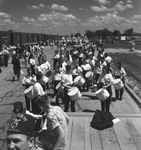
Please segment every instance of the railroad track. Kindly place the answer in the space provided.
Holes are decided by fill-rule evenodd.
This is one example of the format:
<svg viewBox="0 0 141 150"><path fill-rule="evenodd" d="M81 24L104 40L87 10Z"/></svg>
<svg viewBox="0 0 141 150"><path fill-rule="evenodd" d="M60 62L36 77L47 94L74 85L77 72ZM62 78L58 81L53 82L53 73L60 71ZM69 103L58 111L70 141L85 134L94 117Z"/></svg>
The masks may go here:
<svg viewBox="0 0 141 150"><path fill-rule="evenodd" d="M130 54L116 53L117 54L113 53L108 54L113 58L114 62L116 62L121 61L123 66L125 69L127 73L127 75L131 76L132 77L136 80L141 84L141 57L135 54L134 55Z"/></svg>

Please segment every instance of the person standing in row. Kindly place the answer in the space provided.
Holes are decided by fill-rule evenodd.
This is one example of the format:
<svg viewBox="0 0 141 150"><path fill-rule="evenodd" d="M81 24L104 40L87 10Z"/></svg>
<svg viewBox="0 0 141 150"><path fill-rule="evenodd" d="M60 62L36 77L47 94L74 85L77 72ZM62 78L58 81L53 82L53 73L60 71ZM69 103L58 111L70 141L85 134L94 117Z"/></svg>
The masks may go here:
<svg viewBox="0 0 141 150"><path fill-rule="evenodd" d="M13 82L15 80L15 76L17 76L17 80L20 80L20 76L21 66L19 56L19 54L15 54L12 59L13 69L14 74L13 78Z"/></svg>
<svg viewBox="0 0 141 150"><path fill-rule="evenodd" d="M31 68L29 67L27 67L27 75L25 76L24 77L22 81L22 86L26 87L25 88L25 90L29 88L31 86L33 86L36 81L36 76L34 75L32 75ZM30 111L30 106L31 108L30 103L32 101L28 98L26 94L25 93L25 97L26 109Z"/></svg>
<svg viewBox="0 0 141 150"><path fill-rule="evenodd" d="M117 68L113 74L114 74L116 80L118 78L122 80L122 81L125 86L125 80L126 72L124 68L123 68L121 63L120 60L117 64ZM123 87L119 90L115 89L116 99L118 100L122 100L122 98L124 91L124 87Z"/></svg>
<svg viewBox="0 0 141 150"><path fill-rule="evenodd" d="M40 114L41 112L41 111L38 106L36 102L37 98L40 97L40 96L45 94L45 91L44 91L42 86L39 82L39 80L43 77L42 74L41 72L41 74L37 74L36 77L37 80L33 86L34 95L33 93L34 97L35 98L31 101L32 105L32 113L36 114ZM35 126L36 130L36 131L40 130L41 124L41 120L37 120L36 127Z"/></svg>
<svg viewBox="0 0 141 150"><path fill-rule="evenodd" d="M108 112L110 111L110 107L112 95L112 91L111 86L113 82L114 79L113 78L112 73L111 75L109 66L104 66L102 70L102 72L98 80L98 89L102 88L106 89L109 93L109 97L105 100L103 101L101 101L101 110L104 111Z"/></svg>
<svg viewBox="0 0 141 150"><path fill-rule="evenodd" d="M44 51L45 51L44 48L44 46L41 46L41 53L38 58L39 65L43 64L47 59L47 57Z"/></svg>
<svg viewBox="0 0 141 150"><path fill-rule="evenodd" d="M56 96L56 105L60 106L58 105L60 105L59 101L59 97L61 97L62 98L62 102L63 102L63 93L59 93L61 92L57 91L56 86L57 86L60 81L61 83L62 75L59 69L60 69L60 68L59 64L56 64L55 69L52 75L52 81L54 92L54 96Z"/></svg>
<svg viewBox="0 0 141 150"><path fill-rule="evenodd" d="M68 93L68 91L71 87L73 83L73 78L71 72L71 65L67 65L66 68L66 72L67 73L63 74L62 79L62 84L64 87L64 101L63 99L65 106L65 107L64 111L67 112L68 112L69 106L70 101L71 103L71 112L75 112L75 101L72 101L69 96Z"/></svg>
<svg viewBox="0 0 141 150"><path fill-rule="evenodd" d="M58 51L59 50L55 50L55 53L53 57L53 68L55 71L55 67L56 65L59 61L60 55Z"/></svg>

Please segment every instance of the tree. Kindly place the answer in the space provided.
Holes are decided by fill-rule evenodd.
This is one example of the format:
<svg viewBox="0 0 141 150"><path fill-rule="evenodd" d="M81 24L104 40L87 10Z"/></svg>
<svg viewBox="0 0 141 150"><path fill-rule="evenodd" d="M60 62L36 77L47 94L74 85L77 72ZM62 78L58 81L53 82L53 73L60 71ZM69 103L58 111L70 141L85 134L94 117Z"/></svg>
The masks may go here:
<svg viewBox="0 0 141 150"><path fill-rule="evenodd" d="M95 32L88 30L86 30L85 35L89 38L94 38L95 36Z"/></svg>
<svg viewBox="0 0 141 150"><path fill-rule="evenodd" d="M132 28L125 30L123 34L124 35L128 36L132 36L133 34L133 28Z"/></svg>
<svg viewBox="0 0 141 150"><path fill-rule="evenodd" d="M77 37L81 37L81 34L78 32L73 36Z"/></svg>
<svg viewBox="0 0 141 150"><path fill-rule="evenodd" d="M114 36L120 36L121 34L119 30L114 30L112 34Z"/></svg>

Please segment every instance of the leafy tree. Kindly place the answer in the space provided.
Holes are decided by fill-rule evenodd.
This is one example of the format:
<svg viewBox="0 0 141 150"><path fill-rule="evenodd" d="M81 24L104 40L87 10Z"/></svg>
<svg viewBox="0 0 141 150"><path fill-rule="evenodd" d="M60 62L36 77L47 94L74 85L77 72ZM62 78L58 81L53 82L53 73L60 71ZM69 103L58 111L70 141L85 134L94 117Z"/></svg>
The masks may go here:
<svg viewBox="0 0 141 150"><path fill-rule="evenodd" d="M114 30L112 34L114 36L120 36L121 34L119 30Z"/></svg>
<svg viewBox="0 0 141 150"><path fill-rule="evenodd" d="M133 34L133 28L129 28L131 29L124 30L124 31L123 35L130 36L134 35Z"/></svg>
<svg viewBox="0 0 141 150"><path fill-rule="evenodd" d="M77 37L81 37L81 34L78 32L73 36Z"/></svg>

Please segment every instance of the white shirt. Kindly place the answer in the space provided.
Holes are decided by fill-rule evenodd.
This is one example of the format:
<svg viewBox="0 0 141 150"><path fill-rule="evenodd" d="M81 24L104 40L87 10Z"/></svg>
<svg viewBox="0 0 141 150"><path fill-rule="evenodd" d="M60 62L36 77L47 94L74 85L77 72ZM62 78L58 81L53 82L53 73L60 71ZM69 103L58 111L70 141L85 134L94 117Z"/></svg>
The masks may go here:
<svg viewBox="0 0 141 150"><path fill-rule="evenodd" d="M42 87L40 83L38 82L36 82L33 87L34 91L33 89L34 94L34 98L36 98L37 97L45 94L45 92L44 92Z"/></svg>
<svg viewBox="0 0 141 150"><path fill-rule="evenodd" d="M115 77L116 76L121 76L119 77L124 76L126 75L126 74L125 70L122 66L120 70L119 69L114 72Z"/></svg>
<svg viewBox="0 0 141 150"><path fill-rule="evenodd" d="M35 65L36 64L35 59L30 59L30 63L31 65Z"/></svg>
<svg viewBox="0 0 141 150"><path fill-rule="evenodd" d="M65 74L62 76L62 80L65 85L68 85L73 84L73 79L71 74Z"/></svg>
<svg viewBox="0 0 141 150"><path fill-rule="evenodd" d="M108 73L110 74L106 74L102 79L101 82L105 83L103 84L106 85L107 85L113 82L114 79L113 78L112 74Z"/></svg>
<svg viewBox="0 0 141 150"><path fill-rule="evenodd" d="M81 65L82 70L88 71L92 69L91 68L90 64L84 64L86 65Z"/></svg>
<svg viewBox="0 0 141 150"><path fill-rule="evenodd" d="M74 68L72 71L72 75L80 75L82 73L82 69L79 65L78 68Z"/></svg>

